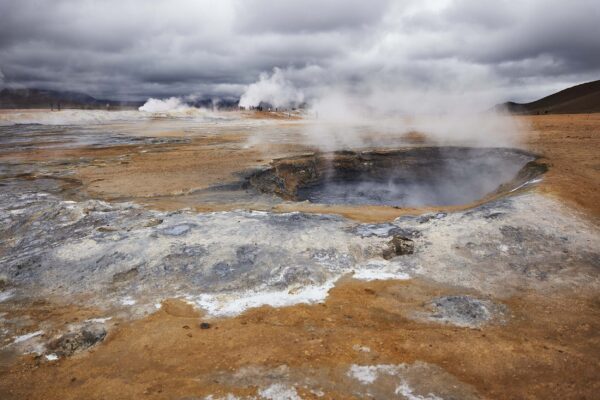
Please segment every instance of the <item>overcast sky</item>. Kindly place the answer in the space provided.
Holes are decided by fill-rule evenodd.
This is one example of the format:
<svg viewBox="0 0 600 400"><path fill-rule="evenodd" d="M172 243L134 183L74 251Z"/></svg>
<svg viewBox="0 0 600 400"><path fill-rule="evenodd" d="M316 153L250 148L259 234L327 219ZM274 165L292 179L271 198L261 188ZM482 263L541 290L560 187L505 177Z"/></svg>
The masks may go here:
<svg viewBox="0 0 600 400"><path fill-rule="evenodd" d="M175 95L212 96L240 96L250 84L258 80L261 73L271 74L276 66L294 87L309 88L333 82L350 87L358 87L375 79L381 84L390 86L410 84L412 88L426 91L430 88L488 86L500 100L530 100L573 84L600 79L600 0L533 0L509 1L457 0L453 1L319 0L286 1L238 0L0 0L0 85L85 91L97 97L137 99Z"/></svg>

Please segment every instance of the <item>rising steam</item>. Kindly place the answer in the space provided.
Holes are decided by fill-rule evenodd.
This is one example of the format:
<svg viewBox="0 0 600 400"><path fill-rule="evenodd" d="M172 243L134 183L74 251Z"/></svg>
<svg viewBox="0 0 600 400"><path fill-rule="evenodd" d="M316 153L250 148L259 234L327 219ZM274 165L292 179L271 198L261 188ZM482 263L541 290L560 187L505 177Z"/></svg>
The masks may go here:
<svg viewBox="0 0 600 400"><path fill-rule="evenodd" d="M273 72L270 76L266 73L261 74L258 81L248 86L248 87L240 99L239 106L245 108L258 107L262 101L278 108L283 107L290 107L298 105L304 101L304 96L303 92L297 89L290 81L286 79L283 71L278 68L274 68Z"/></svg>
<svg viewBox="0 0 600 400"><path fill-rule="evenodd" d="M152 98L148 99L145 104L139 107L139 111L154 113L160 113L186 111L193 109L189 105L183 102L180 98L175 97L171 97L163 100Z"/></svg>
<svg viewBox="0 0 600 400"><path fill-rule="evenodd" d="M344 70L308 67L299 69L275 69L271 75L262 74L257 82L248 86L240 101L240 106L248 107L268 103L275 107L287 107L306 101L306 117L312 121L305 126L303 133L306 144L329 150L381 145L385 143L373 141L373 133L389 138L413 132L426 135L429 140L444 145L458 143L462 145L483 146L514 146L518 144L521 130L520 123L515 119L492 111L492 106L500 102L503 94L493 89L497 87L494 75L484 70L477 69L431 70L427 80L402 75L402 67L361 74L353 73L344 77Z"/></svg>

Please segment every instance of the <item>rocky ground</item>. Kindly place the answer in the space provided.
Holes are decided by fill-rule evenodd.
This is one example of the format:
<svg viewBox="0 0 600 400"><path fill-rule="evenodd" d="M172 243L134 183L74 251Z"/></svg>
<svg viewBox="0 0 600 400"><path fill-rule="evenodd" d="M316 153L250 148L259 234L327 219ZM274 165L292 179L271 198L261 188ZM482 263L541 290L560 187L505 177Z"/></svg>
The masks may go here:
<svg viewBox="0 0 600 400"><path fill-rule="evenodd" d="M599 390L600 260L598 217L600 160L595 152L600 136L599 115L525 117L531 126L523 148L541 155L550 168L540 181L529 181L502 195L463 206L408 209L380 206L327 206L285 201L270 195L232 188L248 174L265 167L271 159L302 154L314 150L293 140L302 121L245 119L201 127L185 122L173 128L170 121L92 126L88 128L42 125L0 127L0 269L0 398L86 398L273 399L348 398L453 399L594 398ZM271 132L268 140L252 143L246 132L256 130ZM406 137L391 145L398 147L412 142Z"/></svg>

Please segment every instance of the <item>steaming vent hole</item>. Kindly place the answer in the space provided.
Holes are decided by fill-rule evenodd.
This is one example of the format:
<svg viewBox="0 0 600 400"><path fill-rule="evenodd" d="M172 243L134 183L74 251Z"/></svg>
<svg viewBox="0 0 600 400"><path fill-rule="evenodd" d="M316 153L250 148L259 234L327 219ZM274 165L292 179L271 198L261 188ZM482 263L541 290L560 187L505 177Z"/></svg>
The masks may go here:
<svg viewBox="0 0 600 400"><path fill-rule="evenodd" d="M275 160L270 168L250 177L250 184L262 192L275 194L286 200L303 201L325 204L382 205L404 207L443 206L466 204L491 196L509 192L530 182L546 170L545 165L537 163L534 155L520 150L501 148L429 147L414 147L391 151L353 152L348 151L322 154L314 154L291 158Z"/></svg>

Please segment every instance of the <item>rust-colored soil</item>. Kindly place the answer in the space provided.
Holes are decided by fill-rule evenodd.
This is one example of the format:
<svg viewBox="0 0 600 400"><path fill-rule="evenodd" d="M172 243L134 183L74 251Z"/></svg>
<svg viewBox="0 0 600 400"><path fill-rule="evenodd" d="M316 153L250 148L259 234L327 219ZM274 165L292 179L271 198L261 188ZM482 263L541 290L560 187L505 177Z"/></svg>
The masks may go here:
<svg viewBox="0 0 600 400"><path fill-rule="evenodd" d="M303 118L299 114L295 112L279 111L249 111L244 113L246 118L257 119L266 119L287 120L297 120Z"/></svg>
<svg viewBox="0 0 600 400"><path fill-rule="evenodd" d="M600 368L600 344L596 333L600 327L600 298L583 293L561 293L542 298L532 293L524 293L505 302L512 311L506 325L490 325L484 330L452 327L415 321L409 317L422 309L422 303L433 296L451 294L452 290L421 281L392 281L364 283L348 280L333 289L325 304L274 309L268 307L252 310L236 318L212 320L210 329L200 329L199 324L203 319L189 306L178 301L166 301L160 311L144 319L119 325L102 344L85 354L52 363L39 363L30 358L4 372L0 390L3 399L92 399L147 398L166 399L204 396L213 393L254 393L254 389L221 384L215 377L217 373L231 373L247 365L274 367L285 364L292 368L347 368L353 363L369 365L423 361L439 365L465 383L472 385L484 397L498 399L583 398L593 399L600 389L597 375ZM337 399L346 397L338 393L327 393L324 398ZM356 351L356 345L371 348L370 352Z"/></svg>
<svg viewBox="0 0 600 400"><path fill-rule="evenodd" d="M261 154L254 150L243 150L228 147L228 143L239 143L241 139L236 135L226 135L216 138L203 138L195 140L190 144L168 146L164 148L157 147L146 152L137 151L128 155L128 159L123 163L99 160L91 165L81 168L78 172L78 178L84 182L90 195L104 197L109 199L130 198L144 198L158 196L183 194L210 186L230 182L236 179L235 173L260 164Z"/></svg>
<svg viewBox="0 0 600 400"><path fill-rule="evenodd" d="M579 114L577 115L552 115L520 117L531 123L531 132L528 136L527 143L528 148L544 156L550 167L549 172L545 175L543 184L540 189L545 193L558 196L572 205L583 209L595 218L600 218L600 114Z"/></svg>
<svg viewBox="0 0 600 400"><path fill-rule="evenodd" d="M247 133L236 131L191 138L190 143L178 144L116 146L105 148L55 148L28 150L0 155L0 159L16 162L64 161L65 165L75 169L75 178L81 181L85 192L93 198L136 200L155 208L168 210L189 207L202 211L216 211L240 208L268 209L275 211L303 211L336 213L365 222L386 221L418 210L381 207L326 206L303 203L286 203L267 208L264 204L241 203L237 204L202 204L185 195L213 186L239 181L241 171L267 165L271 159L302 154L315 150L298 143L259 143L247 145ZM577 114L573 115L549 115L513 117L519 118L530 128L525 136L524 145L526 149L541 155L550 168L538 190L562 198L568 203L587 212L594 220L600 216L600 114ZM185 136L184 132L160 131L161 136ZM458 208L435 208L450 211ZM90 162L79 163L82 158ZM419 212L434 210L425 208Z"/></svg>
<svg viewBox="0 0 600 400"><path fill-rule="evenodd" d="M382 281L366 283L348 280L335 286L324 304L250 310L237 318L211 320L211 329L199 329L203 317L190 307L176 300L166 301L157 313L136 321L124 321L112 327L106 340L87 352L51 363L28 355L1 368L0 399L41 399L200 398L209 394L255 394L256 388L233 387L213 379L216 372L234 372L241 367L252 365L275 367L285 364L293 368L346 368L352 363L381 364L423 361L439 365L488 399L595 399L600 391L600 337L600 299L597 293L575 292L541 293L525 292L504 301L512 313L504 324L486 326L483 330L453 327L416 321L410 318L431 297L454 293L453 289L422 281ZM76 167L76 177L93 197L137 199L163 209L188 206L179 194L235 180L239 171L268 163L274 157L301 153L310 149L290 144L243 148L239 143L245 138L240 133L193 139L190 144L112 147L108 149L40 150L3 155L5 159L24 161L91 158L91 164ZM584 211L592 218L600 218L600 114L519 117L532 125L526 140L527 148L542 155L551 168L538 189ZM287 203L274 208L280 211L302 210L338 213L360 220L373 221L390 219L406 211L385 207L332 207ZM19 312L72 322L66 315L79 315L59 302L29 305ZM324 398L344 399L339 393L326 393ZM370 352L355 351L354 344L371 348ZM219 209L211 205L191 205L203 210Z"/></svg>

